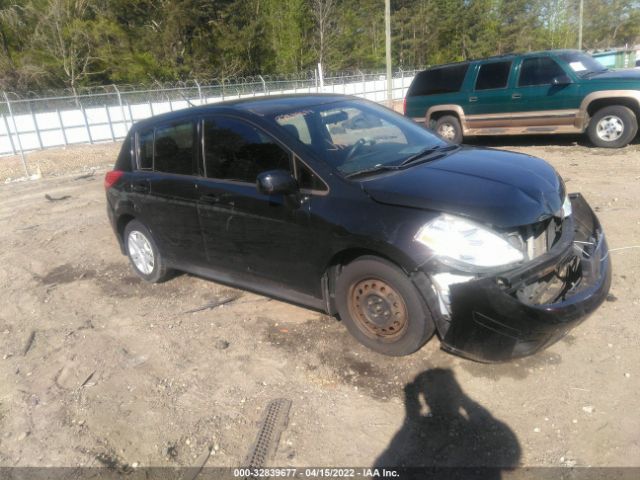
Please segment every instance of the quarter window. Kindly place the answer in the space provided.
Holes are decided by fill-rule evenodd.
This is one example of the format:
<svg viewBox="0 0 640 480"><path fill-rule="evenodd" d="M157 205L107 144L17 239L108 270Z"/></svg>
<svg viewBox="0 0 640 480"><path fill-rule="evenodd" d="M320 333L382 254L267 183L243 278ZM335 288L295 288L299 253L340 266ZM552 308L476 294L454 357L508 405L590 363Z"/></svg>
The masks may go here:
<svg viewBox="0 0 640 480"><path fill-rule="evenodd" d="M208 177L242 182L255 183L258 174L264 171L276 169L290 170L289 153L282 148L263 132L249 124L240 120L224 117L205 119L204 127L205 157L206 172Z"/></svg>
<svg viewBox="0 0 640 480"><path fill-rule="evenodd" d="M160 172L188 175L197 175L197 163L196 150L194 147L195 126L192 122L160 127L155 130L154 170Z"/></svg>
<svg viewBox="0 0 640 480"><path fill-rule="evenodd" d="M407 96L416 96L438 94L458 92L461 87L469 66L468 62L463 64L458 64L426 70L418 74L412 83L408 91Z"/></svg>
<svg viewBox="0 0 640 480"><path fill-rule="evenodd" d="M151 170L153 167L153 162L154 132L155 131L152 130L139 134L139 169L144 170Z"/></svg>
<svg viewBox="0 0 640 480"><path fill-rule="evenodd" d="M305 164L298 160L296 160L296 167L298 178L298 183L300 188L306 190L325 191L327 188L320 178L311 171Z"/></svg>
<svg viewBox="0 0 640 480"><path fill-rule="evenodd" d="M522 63L519 80L519 86L523 87L525 86L550 85L555 77L565 74L564 70L552 59L548 57L539 57L537 58L527 58Z"/></svg>
<svg viewBox="0 0 640 480"><path fill-rule="evenodd" d="M482 64L479 70L475 90L485 90L506 88L508 82L509 74L511 67L511 62L495 62L491 63Z"/></svg>

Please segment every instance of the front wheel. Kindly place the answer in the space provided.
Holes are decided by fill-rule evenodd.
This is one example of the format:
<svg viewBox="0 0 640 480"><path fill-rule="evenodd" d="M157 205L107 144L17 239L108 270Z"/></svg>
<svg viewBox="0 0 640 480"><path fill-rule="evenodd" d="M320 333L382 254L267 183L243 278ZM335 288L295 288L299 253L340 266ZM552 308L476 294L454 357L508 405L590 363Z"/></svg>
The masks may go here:
<svg viewBox="0 0 640 480"><path fill-rule="evenodd" d="M625 146L631 142L637 133L638 129L637 119L633 111L627 107L618 105L603 108L597 111L590 120L587 132L591 141L595 146L607 148L620 148Z"/></svg>
<svg viewBox="0 0 640 480"><path fill-rule="evenodd" d="M151 283L157 283L166 279L169 275L169 271L163 258L155 242L151 233L146 226L137 220L131 220L126 226L124 230L124 241L127 255L136 273L144 280Z"/></svg>
<svg viewBox="0 0 640 480"><path fill-rule="evenodd" d="M336 306L341 319L351 334L362 344L379 353L392 356L408 355L420 349L435 332L435 325L427 306L414 285L403 271L388 261L375 257L366 256L355 260L343 268L336 282Z"/></svg>

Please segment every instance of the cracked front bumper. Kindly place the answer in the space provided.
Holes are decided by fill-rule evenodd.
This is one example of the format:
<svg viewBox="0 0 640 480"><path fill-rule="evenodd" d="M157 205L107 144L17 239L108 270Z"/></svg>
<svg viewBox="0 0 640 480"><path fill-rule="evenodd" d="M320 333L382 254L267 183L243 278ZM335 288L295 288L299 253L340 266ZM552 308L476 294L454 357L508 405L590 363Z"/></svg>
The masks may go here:
<svg viewBox="0 0 640 480"><path fill-rule="evenodd" d="M463 283L452 284L449 288L449 313L445 314L433 306L441 304L438 294L428 276L434 265L413 275L416 285L426 298L435 318L443 349L474 360L486 362L499 362L530 355L552 344L585 319L605 300L611 284L611 266L607 243L597 217L580 194L572 194L571 199L574 214L565 221L564 231L560 239L547 253L516 269L491 276L486 276ZM566 265L576 266L576 273L557 300L551 303L542 304L526 303L517 292L524 287L537 283L543 286L546 279L567 271Z"/></svg>

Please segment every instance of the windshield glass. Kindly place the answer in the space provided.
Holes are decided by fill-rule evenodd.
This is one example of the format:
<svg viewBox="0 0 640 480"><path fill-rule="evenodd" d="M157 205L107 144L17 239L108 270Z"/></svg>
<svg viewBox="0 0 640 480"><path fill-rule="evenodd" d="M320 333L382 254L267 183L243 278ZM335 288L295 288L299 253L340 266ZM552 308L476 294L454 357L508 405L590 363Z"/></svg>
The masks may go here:
<svg viewBox="0 0 640 480"><path fill-rule="evenodd" d="M340 102L307 107L302 110L278 114L273 117L274 121L296 139L309 147L336 169L343 176L351 176L358 172L373 171L399 165L405 160L429 148L440 148L450 144L410 120L394 113L383 107L366 101L348 100Z"/></svg>
<svg viewBox="0 0 640 480"><path fill-rule="evenodd" d="M589 55L581 52L567 52L559 55L560 58L565 61L574 72L581 76L594 73L603 72L608 69L595 59Z"/></svg>

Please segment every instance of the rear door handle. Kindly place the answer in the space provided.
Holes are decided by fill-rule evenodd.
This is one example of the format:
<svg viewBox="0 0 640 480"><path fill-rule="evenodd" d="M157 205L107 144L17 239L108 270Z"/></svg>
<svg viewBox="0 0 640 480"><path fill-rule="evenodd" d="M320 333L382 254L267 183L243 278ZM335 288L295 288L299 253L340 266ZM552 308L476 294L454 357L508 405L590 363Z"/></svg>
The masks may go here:
<svg viewBox="0 0 640 480"><path fill-rule="evenodd" d="M513 93L511 98L515 100L515 99L519 99L522 98L522 94L517 93Z"/></svg>
<svg viewBox="0 0 640 480"><path fill-rule="evenodd" d="M469 98L469 102L476 102L478 101L478 97L476 96L472 96L470 97Z"/></svg>
<svg viewBox="0 0 640 480"><path fill-rule="evenodd" d="M131 185L131 189L133 192L147 194L150 192L150 186L149 182L145 181L134 183Z"/></svg>

